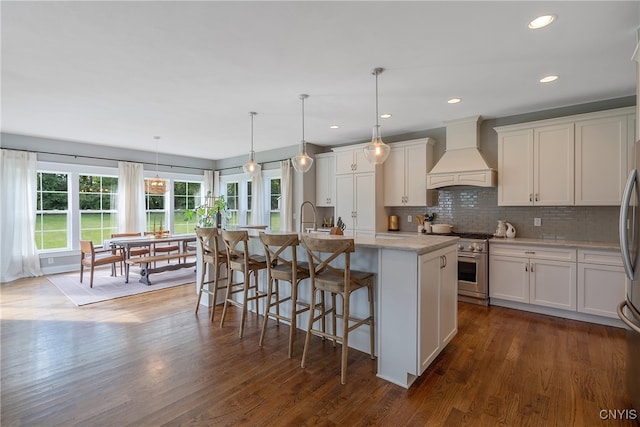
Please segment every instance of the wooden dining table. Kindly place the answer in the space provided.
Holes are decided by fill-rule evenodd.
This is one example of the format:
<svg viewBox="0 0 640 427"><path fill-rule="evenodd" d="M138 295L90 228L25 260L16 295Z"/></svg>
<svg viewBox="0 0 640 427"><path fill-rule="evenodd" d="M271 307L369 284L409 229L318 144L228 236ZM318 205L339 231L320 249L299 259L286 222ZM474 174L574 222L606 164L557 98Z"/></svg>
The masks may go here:
<svg viewBox="0 0 640 427"><path fill-rule="evenodd" d="M175 258L187 257L187 244L196 241L196 234L177 234L175 235L167 235L160 237L156 237L151 235L136 237L114 238L105 240L103 247L109 247L115 250L119 248L123 250L125 255L125 283L129 282L129 275L130 263L126 261L131 259L131 249L139 247L150 247L156 244L161 243L176 242L180 243L180 253L175 256ZM173 264L162 267L154 268L152 272L158 272L180 268L194 267L196 262L185 262L180 264ZM145 283L149 284L147 273L143 278Z"/></svg>

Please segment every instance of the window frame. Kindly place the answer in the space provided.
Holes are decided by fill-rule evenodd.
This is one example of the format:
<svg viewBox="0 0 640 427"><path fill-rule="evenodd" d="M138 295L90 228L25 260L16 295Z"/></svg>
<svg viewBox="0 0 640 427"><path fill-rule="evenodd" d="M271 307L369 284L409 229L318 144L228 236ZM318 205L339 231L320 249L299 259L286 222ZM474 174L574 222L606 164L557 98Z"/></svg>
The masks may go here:
<svg viewBox="0 0 640 427"><path fill-rule="evenodd" d="M220 194L225 196L227 200L227 184L233 182L238 182L238 225L243 225L248 224L247 219L247 214L252 208L248 206L249 200L247 187L247 183L252 181L251 177L247 174L243 173L234 173L236 174L221 175L219 181ZM270 216L272 212L280 212L271 210L271 198L270 187L272 179L278 179L282 180L281 171L278 167L277 169L262 170L263 192L264 196L265 216L262 220L263 223L269 225L270 230L271 224ZM223 218L223 227L226 226L225 218ZM256 196L253 190L252 191L252 197Z"/></svg>

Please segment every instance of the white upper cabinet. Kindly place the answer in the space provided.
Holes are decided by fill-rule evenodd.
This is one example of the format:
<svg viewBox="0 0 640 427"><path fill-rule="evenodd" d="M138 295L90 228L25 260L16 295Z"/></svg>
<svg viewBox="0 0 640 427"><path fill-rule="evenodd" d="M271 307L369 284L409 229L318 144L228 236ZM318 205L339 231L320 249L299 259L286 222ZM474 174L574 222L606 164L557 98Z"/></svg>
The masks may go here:
<svg viewBox="0 0 640 427"><path fill-rule="evenodd" d="M629 157L635 136L634 107L626 108L495 128L498 134L498 206L521 206L528 205L551 206L592 205L619 205L629 168Z"/></svg>
<svg viewBox="0 0 640 427"><path fill-rule="evenodd" d="M427 206L427 197L426 176L433 164L433 146L435 142L432 138L427 138L392 144L389 156L384 164L384 206Z"/></svg>
<svg viewBox="0 0 640 427"><path fill-rule="evenodd" d="M335 205L335 186L336 182L335 177L335 153L323 153L316 155L316 206L321 207L330 207Z"/></svg>
<svg viewBox="0 0 640 427"><path fill-rule="evenodd" d="M579 121L575 123L576 151L576 174L575 201L576 205L620 205L628 170L628 151L633 142L633 134L629 135L629 117L624 115L591 119Z"/></svg>
<svg viewBox="0 0 640 427"><path fill-rule="evenodd" d="M367 145L365 144L360 144L354 147L344 148L337 147L332 150L335 152L336 171L336 175L358 173L371 172L375 172L375 165L368 162L364 154L363 148Z"/></svg>

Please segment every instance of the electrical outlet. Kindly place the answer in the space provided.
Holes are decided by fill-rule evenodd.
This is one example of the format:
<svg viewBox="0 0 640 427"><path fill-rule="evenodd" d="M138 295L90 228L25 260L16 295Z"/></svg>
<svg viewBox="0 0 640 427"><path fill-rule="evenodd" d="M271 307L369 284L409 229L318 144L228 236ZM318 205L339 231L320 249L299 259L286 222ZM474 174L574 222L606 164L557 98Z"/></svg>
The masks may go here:
<svg viewBox="0 0 640 427"><path fill-rule="evenodd" d="M411 223L412 221L412 216L410 215L408 215L407 218L408 223Z"/></svg>
<svg viewBox="0 0 640 427"><path fill-rule="evenodd" d="M54 259L52 257L48 257L47 260L48 264L52 264L54 263Z"/></svg>
<svg viewBox="0 0 640 427"><path fill-rule="evenodd" d="M534 218L534 226L541 226L541 218Z"/></svg>

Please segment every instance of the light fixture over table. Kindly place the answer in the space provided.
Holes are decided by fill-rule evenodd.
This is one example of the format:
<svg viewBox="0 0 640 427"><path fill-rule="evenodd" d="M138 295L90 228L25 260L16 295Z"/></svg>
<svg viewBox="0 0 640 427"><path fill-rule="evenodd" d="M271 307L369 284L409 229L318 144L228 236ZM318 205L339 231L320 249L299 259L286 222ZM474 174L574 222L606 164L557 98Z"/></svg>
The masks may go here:
<svg viewBox="0 0 640 427"><path fill-rule="evenodd" d="M167 184L167 180L159 177L158 168L158 140L161 138L158 136L153 136L156 141L156 176L153 178L145 181L145 191L150 194L162 194L166 193L168 189Z"/></svg>
<svg viewBox="0 0 640 427"><path fill-rule="evenodd" d="M311 167L313 163L313 158L309 156L306 152L306 142L304 136L304 100L310 96L306 94L302 94L298 96L302 102L302 142L301 140L302 147L302 151L298 154L291 158L292 163L295 170L302 173L306 173Z"/></svg>
<svg viewBox="0 0 640 427"><path fill-rule="evenodd" d="M373 129L373 134L371 142L364 148L364 152L365 156L369 162L375 165L382 164L387 158L390 151L390 147L382 141L380 135L378 117L379 119L378 106L378 75L382 73L385 69L378 67L373 70L371 74L375 75L376 87L375 98L376 96L376 124Z"/></svg>
<svg viewBox="0 0 640 427"><path fill-rule="evenodd" d="M254 157L255 151L254 153L253 138L253 118L258 113L254 112L249 113L251 120L251 145L250 158L249 162L244 165L243 168L244 172L248 174L252 177L260 175L261 170L261 166L255 162Z"/></svg>

